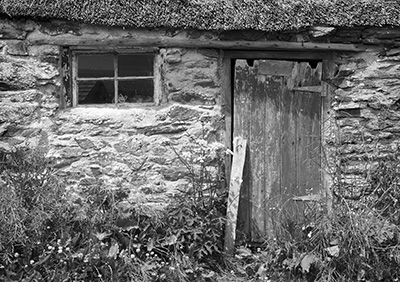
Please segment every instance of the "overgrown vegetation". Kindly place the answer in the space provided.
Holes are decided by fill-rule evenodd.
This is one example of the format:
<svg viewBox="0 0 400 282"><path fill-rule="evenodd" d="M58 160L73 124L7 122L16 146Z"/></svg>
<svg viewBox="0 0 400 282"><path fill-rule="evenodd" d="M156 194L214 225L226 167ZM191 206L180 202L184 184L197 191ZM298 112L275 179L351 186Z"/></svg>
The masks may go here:
<svg viewBox="0 0 400 282"><path fill-rule="evenodd" d="M400 174L399 153L393 153L392 159L380 162L369 174L370 186L357 201L343 197L336 197L333 211L328 211L324 202L316 201L308 203L303 220L289 227L284 221L274 226L275 237L267 239L263 244L256 246L245 245L238 247L234 257L224 257L222 246L226 203L226 196L219 183L207 169L211 164L207 158L196 160L180 157L190 171L191 188L185 191L160 214L149 213L146 209L128 198L128 191L107 189L102 182L88 184L78 193L65 190L40 151L23 149L1 154L0 219L0 280L7 281L227 281L398 281L400 274L399 182Z"/></svg>
<svg viewBox="0 0 400 282"><path fill-rule="evenodd" d="M205 281L220 271L219 267L224 261L222 253L223 231L226 195L209 179L205 165L200 165L200 174L194 175L197 169L192 171L192 184L189 190L183 192L160 214L149 213L144 208L129 200L127 191L107 189L101 182L89 184L78 193L66 191L53 175L51 168L41 152L18 149L13 152L4 153L1 171L2 181L0 198L1 220L0 254L2 258L0 266L0 279L7 281L71 281Z"/></svg>
<svg viewBox="0 0 400 282"><path fill-rule="evenodd" d="M392 155L382 160L372 169L366 173L369 183L367 187L356 187L357 193L340 193L347 187L342 187L340 182L334 183L334 209L329 211L325 201L309 201L305 207L303 220L290 226L286 224L284 220L274 226L275 237L268 240L254 251L244 247L238 250L240 258L249 262L248 267L253 267L258 262L256 270L259 277L276 281L331 281L335 282L354 281L398 281L400 277L400 227L399 223L400 175L399 151L395 150ZM340 174L335 180L341 180Z"/></svg>

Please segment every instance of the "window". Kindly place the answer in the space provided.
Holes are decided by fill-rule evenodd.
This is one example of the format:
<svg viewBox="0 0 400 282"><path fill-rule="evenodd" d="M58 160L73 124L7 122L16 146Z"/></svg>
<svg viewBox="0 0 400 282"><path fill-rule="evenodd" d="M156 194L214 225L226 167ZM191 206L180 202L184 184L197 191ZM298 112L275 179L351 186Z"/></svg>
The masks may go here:
<svg viewBox="0 0 400 282"><path fill-rule="evenodd" d="M146 103L155 101L155 88L157 75L157 71L155 67L156 54L147 52L136 53L122 52L124 53L112 52L101 52L77 51L73 53L73 67L72 69L73 83L72 91L73 95L73 106L89 104L110 104L133 103Z"/></svg>

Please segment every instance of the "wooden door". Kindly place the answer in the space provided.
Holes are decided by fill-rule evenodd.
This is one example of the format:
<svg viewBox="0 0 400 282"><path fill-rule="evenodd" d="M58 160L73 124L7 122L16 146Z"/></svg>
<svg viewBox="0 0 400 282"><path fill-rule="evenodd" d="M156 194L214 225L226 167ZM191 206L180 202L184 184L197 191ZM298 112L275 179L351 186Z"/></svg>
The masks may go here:
<svg viewBox="0 0 400 282"><path fill-rule="evenodd" d="M292 197L320 193L321 187L321 63L316 63L312 66L307 62L300 62L269 60L255 60L251 66L244 60L237 60L235 65L234 94L234 122L233 135L245 137L248 142L247 156L245 165L239 211L239 227L248 237L252 241L259 241L266 237L275 237L274 230L284 227L290 230L301 219L303 208L300 203L293 201Z"/></svg>

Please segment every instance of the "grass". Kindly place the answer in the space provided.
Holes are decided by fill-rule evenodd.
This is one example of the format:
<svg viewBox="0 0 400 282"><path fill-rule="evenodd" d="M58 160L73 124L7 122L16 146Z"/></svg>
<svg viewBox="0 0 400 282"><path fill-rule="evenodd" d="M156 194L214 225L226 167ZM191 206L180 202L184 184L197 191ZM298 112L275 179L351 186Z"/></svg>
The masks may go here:
<svg viewBox="0 0 400 282"><path fill-rule="evenodd" d="M336 198L334 211L328 215L324 203L315 202L306 212L302 223L297 223L295 232L289 232L288 226L281 222L276 222L274 229L276 236L257 246L243 244L237 247L233 257L225 257L222 249L227 192L219 186L219 179L208 173L203 159L194 170L191 160L183 160L192 170L191 187L166 208L163 214L150 214L135 203L129 201L126 192L107 189L101 182L81 187L80 197L70 198L59 179L55 178L48 162L41 151L35 150L19 149L1 155L0 213L2 213L0 235L0 279L7 281L205 281L333 281L397 281L400 277L400 234L398 204L400 200L400 168L395 155L391 161L381 162L370 174L371 185L357 201L343 197Z"/></svg>

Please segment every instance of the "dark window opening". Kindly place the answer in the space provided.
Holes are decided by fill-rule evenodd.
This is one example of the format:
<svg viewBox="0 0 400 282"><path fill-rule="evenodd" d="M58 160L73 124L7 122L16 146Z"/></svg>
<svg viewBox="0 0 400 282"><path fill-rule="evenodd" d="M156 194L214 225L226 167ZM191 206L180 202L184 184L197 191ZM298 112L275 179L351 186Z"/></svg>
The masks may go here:
<svg viewBox="0 0 400 282"><path fill-rule="evenodd" d="M77 104L139 103L150 102L154 102L154 55L150 53L124 54L107 53L105 54L77 54L76 57L77 62L76 83L77 88L75 92L77 96Z"/></svg>

